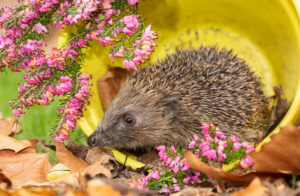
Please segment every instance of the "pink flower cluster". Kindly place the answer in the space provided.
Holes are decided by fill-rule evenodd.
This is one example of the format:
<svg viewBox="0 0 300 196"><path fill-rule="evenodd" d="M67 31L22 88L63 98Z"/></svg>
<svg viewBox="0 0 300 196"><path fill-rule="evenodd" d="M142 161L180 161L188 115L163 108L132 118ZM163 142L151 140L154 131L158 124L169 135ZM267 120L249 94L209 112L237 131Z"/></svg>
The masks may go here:
<svg viewBox="0 0 300 196"><path fill-rule="evenodd" d="M181 154L172 144L169 150L166 146L162 145L157 147L159 157L163 167L166 170L161 171L155 170L151 171L147 176L144 176L138 181L137 188L142 189L153 189L152 185L156 185L159 180L160 186L159 192L165 194L169 194L172 192L180 191L184 186L190 184L195 183L200 181L200 172L194 171L191 169L189 165ZM171 179L170 176L174 176ZM134 187L133 183L131 186Z"/></svg>
<svg viewBox="0 0 300 196"><path fill-rule="evenodd" d="M194 171L192 170L181 153L173 145L169 148L163 145L156 147L163 169L161 170L154 170L146 176L144 176L138 181L137 188L142 189L156 189L159 187L159 193L169 194L181 190L186 185L196 183L205 178L205 175L200 175L200 172ZM201 138L194 134L194 139L189 143L188 148L193 151L198 158L213 165L216 163L220 164L229 163L236 160L231 160L232 153L240 152L239 157L234 157L238 159L242 158L239 166L244 169L249 169L254 168L253 162L249 155L245 155L254 149L254 146L246 142L242 142L235 136L226 137L224 133L220 131L220 129L208 124L204 124L201 126L202 132Z"/></svg>
<svg viewBox="0 0 300 196"><path fill-rule="evenodd" d="M19 91L18 101L11 101L12 111L15 116L19 117L27 109L34 105L49 105L56 97L61 96L64 106L59 109L60 120L57 127L55 141L67 139L70 131L76 127L76 121L81 117L84 106L88 104L89 92L90 86L89 81L91 76L81 73L81 68L84 56L80 49L89 46L90 38L99 41L103 46L107 45L111 45L113 49L121 53L118 55L111 55L111 57L123 57L129 60L123 62L127 68L131 67L137 69L135 65L144 61L144 59L148 59L155 45L156 34L150 30L150 26L146 29L141 25L143 22L141 16L136 14L136 4L139 0L130 0L126 1L120 0L66 0L62 1L56 0L46 0L42 1L38 0L20 0L24 4L17 8L9 7L0 8L0 27L6 32L0 35L0 71L7 67L14 72L22 71L24 76L25 83L23 85L19 84L18 93ZM53 48L47 55L42 48L45 45L43 41L48 32L47 25L53 22L59 28L63 28L67 25L74 25L78 33L70 35L65 47L61 49ZM123 39L128 41L128 43L124 43L119 40Z"/></svg>
<svg viewBox="0 0 300 196"><path fill-rule="evenodd" d="M83 113L84 106L88 104L88 101L90 94L89 92L91 84L88 82L91 78L91 75L86 74L82 73L78 78L78 82L76 92L73 99L72 97L66 105L66 108L61 108L59 111L60 115L62 115L62 118L57 129L59 130L58 132L58 136L53 139L56 141L61 141L62 138L67 139L72 129L73 130L76 126L76 121L82 117ZM68 83L69 79L63 79L66 81L65 84ZM68 86L67 84L66 87Z"/></svg>
<svg viewBox="0 0 300 196"><path fill-rule="evenodd" d="M253 145L246 141L242 142L235 136L231 135L228 139L222 131L217 127L216 129L213 125L205 124L201 127L203 136L201 139L196 135L194 135L194 139L188 146L189 149L193 149L196 147L200 151L195 155L205 160L209 161L213 161L221 163L232 157L225 152L234 152L241 149L243 152L248 153L254 149ZM250 161L250 157L247 157L241 161L241 167L243 161L247 163L249 168L253 167L253 162Z"/></svg>
<svg viewBox="0 0 300 196"><path fill-rule="evenodd" d="M102 4L105 1L101 0L88 0L90 1L82 0L67 0L62 3L58 13L58 19L61 19L53 22L55 23L57 28L62 28L64 24L65 25L71 25L79 22L79 20L83 21L87 19L90 19L92 14L96 11L101 8ZM73 11L65 11L67 10L75 10Z"/></svg>

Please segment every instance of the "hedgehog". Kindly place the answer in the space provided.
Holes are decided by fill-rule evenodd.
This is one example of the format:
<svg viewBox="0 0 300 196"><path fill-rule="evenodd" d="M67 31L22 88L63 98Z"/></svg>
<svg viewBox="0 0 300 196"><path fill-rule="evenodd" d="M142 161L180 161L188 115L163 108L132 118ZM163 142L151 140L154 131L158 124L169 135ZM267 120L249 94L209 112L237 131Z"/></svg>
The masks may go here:
<svg viewBox="0 0 300 196"><path fill-rule="evenodd" d="M260 137L262 132L266 132L270 126L270 119L271 111L269 105L270 98L264 95L259 77L255 76L246 63L230 51L223 49L219 50L215 47L202 47L198 49L178 50L173 54L167 56L164 60L145 67L130 75L123 84L117 96L108 107L106 113L94 132L88 139L88 145L93 146L108 146L120 149L134 149L150 147L161 145L174 145L180 147L186 146L193 138L194 134L201 136L201 123L211 123L218 127L227 135L235 135L244 140L255 141Z"/></svg>

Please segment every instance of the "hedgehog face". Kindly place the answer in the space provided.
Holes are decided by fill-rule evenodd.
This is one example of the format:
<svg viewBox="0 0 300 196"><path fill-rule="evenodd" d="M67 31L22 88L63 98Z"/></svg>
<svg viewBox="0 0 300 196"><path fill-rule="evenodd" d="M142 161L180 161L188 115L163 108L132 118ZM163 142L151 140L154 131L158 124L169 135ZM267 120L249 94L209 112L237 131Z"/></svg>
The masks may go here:
<svg viewBox="0 0 300 196"><path fill-rule="evenodd" d="M105 114L102 120L99 124L95 132L89 137L88 142L90 146L109 146L117 148L122 148L133 149L141 147L149 146L153 146L154 143L157 142L157 138L162 134L162 128L166 126L166 124L162 118L158 118L158 116L163 116L162 112L154 107L149 107L145 101L137 100L133 98L129 99L127 96L125 103L123 96L118 96L110 105ZM153 100L149 100L149 102L153 103Z"/></svg>

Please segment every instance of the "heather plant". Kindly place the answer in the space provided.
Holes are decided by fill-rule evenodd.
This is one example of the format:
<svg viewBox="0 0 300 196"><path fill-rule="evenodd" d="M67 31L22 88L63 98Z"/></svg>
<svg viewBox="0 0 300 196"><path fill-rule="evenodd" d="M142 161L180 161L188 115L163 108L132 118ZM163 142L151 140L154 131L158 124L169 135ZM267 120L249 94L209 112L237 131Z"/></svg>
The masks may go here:
<svg viewBox="0 0 300 196"><path fill-rule="evenodd" d="M124 58L123 62L127 69L131 68L137 70L137 66L149 58L150 54L154 51L155 41L157 37L156 33L151 30L151 25L145 26L143 19L137 13L137 0L46 0L43 1L37 0L22 1L19 7L4 7L0 9L0 27L4 33L0 35L0 71L9 70L12 72L22 72L25 81L24 84L20 84L18 89L19 95L17 98L9 102L13 113L17 118L34 105L47 105L52 103L55 98L59 98L61 102L61 106L58 110L59 117L57 125L51 132L55 141L67 140L69 135L76 126L76 122L83 114L83 109L89 102L91 83L90 81L92 76L82 72L80 67L84 66L84 55L82 48L90 47L90 41L95 40L99 42L104 46L110 46L110 58ZM44 40L48 33L48 24L54 24L57 28L63 29L70 25L75 31L70 32L65 45L61 48L52 48L49 53L45 53L43 48L45 45Z"/></svg>
<svg viewBox="0 0 300 196"><path fill-rule="evenodd" d="M202 133L201 138L194 134L194 139L188 145L187 149L192 151L196 156L196 157L210 165L216 167L221 167L225 164L233 163L239 160L239 164L233 169L237 171L243 170L250 171L255 168L253 162L247 153L251 152L255 147L247 141L242 142L235 136L228 137L218 128L212 125L206 124L201 125ZM161 193L167 194L181 190L184 186L191 185L198 183L207 179L206 175L192 169L190 167L183 155L183 149L176 149L173 145L169 147L162 145L156 148L160 159L160 167L151 171L148 175L139 179L136 186L140 189L150 190L157 190Z"/></svg>

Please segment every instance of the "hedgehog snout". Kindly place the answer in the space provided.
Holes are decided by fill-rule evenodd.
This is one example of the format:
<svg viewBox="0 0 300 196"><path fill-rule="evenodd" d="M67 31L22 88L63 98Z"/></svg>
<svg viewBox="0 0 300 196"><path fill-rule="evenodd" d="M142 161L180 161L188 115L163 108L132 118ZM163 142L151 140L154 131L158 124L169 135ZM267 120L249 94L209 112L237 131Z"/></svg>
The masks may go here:
<svg viewBox="0 0 300 196"><path fill-rule="evenodd" d="M89 146L94 147L98 145L99 145L99 135L97 129L93 134L88 137L88 141L87 141Z"/></svg>

